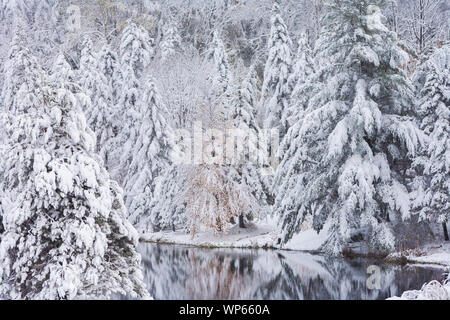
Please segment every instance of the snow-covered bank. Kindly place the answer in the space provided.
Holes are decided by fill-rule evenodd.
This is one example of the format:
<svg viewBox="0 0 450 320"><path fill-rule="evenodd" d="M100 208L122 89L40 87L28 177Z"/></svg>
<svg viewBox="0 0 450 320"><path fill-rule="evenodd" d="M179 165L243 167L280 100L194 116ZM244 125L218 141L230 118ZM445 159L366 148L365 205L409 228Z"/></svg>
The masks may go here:
<svg viewBox="0 0 450 320"><path fill-rule="evenodd" d="M450 300L450 283L446 283L442 284L438 281L434 280L429 283L423 285L423 287L419 290L412 290L404 292L400 297L392 297L387 300Z"/></svg>
<svg viewBox="0 0 450 320"><path fill-rule="evenodd" d="M277 243L280 236L280 232L275 221L269 218L254 224L249 225L248 228L242 229L235 226L228 233L224 234L215 235L210 232L198 232L193 239L191 235L181 231L164 231L153 233L146 232L141 234L141 241L169 244L189 245L203 247L234 248L268 248L285 250L306 251L318 251L320 247L326 239L329 226L328 222L320 233L318 233L310 228L305 227L303 231L297 234L286 244L281 246Z"/></svg>
<svg viewBox="0 0 450 320"><path fill-rule="evenodd" d="M293 238L286 244L280 247L278 240L280 237L280 232L276 222L273 218L268 218L255 224L250 224L247 228L242 229L235 225L228 233L215 235L210 232L198 232L193 239L191 235L181 231L163 231L154 233L146 232L141 232L141 241L170 244L188 245L202 247L233 248L267 248L284 250L305 251L318 251L321 246L327 238L329 223L326 223L322 231L318 233L309 227L304 227L302 232L293 236Z"/></svg>
<svg viewBox="0 0 450 320"><path fill-rule="evenodd" d="M437 244L429 244L417 249L403 251L403 252L394 253L388 256L387 259L393 261L403 258L405 263L414 264L430 264L442 266L447 268L447 273L450 272L450 243ZM428 283L424 284L420 290L413 290L404 292L400 297L396 296L389 299L390 300L450 300L450 276L447 281L442 282L435 280Z"/></svg>
<svg viewBox="0 0 450 320"><path fill-rule="evenodd" d="M153 233L141 233L141 241L147 242L196 246L201 247L232 248L267 248L283 250L304 251L318 251L326 239L329 226L328 222L322 231L318 233L311 229L306 229L293 237L286 245L280 246L278 243L279 231L273 221L266 221L252 225L245 229L234 227L226 234L215 235L209 232L198 232L193 239L191 235L181 231L165 231ZM413 264L430 264L439 265L450 269L450 243L443 243L439 244L429 244L419 248L390 254L385 260L389 262L399 262Z"/></svg>
<svg viewBox="0 0 450 320"><path fill-rule="evenodd" d="M435 264L450 268L450 242L445 243L435 244L429 244L416 249L407 250L402 252L398 252L390 254L386 259L389 261L393 261L403 259L408 263L415 264Z"/></svg>
<svg viewBox="0 0 450 320"><path fill-rule="evenodd" d="M226 234L215 235L210 232L199 232L194 237L182 231L164 231L153 233L141 233L141 241L169 244L189 245L193 246L206 247L229 248L275 248L278 236L275 228L269 223L261 223L256 225L252 225L245 229L234 227Z"/></svg>

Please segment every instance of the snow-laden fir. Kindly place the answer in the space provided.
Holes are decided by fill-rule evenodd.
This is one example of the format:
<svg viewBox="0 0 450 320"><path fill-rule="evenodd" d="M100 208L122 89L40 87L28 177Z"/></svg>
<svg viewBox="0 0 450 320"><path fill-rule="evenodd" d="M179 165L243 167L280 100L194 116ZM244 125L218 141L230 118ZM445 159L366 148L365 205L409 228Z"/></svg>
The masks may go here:
<svg viewBox="0 0 450 320"><path fill-rule="evenodd" d="M416 123L417 108L413 88L402 68L407 62L407 54L397 45L397 36L382 24L382 13L377 5L382 5L382 1L364 1L346 0L327 2L324 26L316 45L316 60L325 66L318 69L311 79L318 88L305 106L299 104L299 109L305 108L298 125L294 125L288 135L292 140L277 173L276 183L281 185L277 195L275 209L280 217L283 230L282 241L286 242L296 233L307 216L313 215L315 230L321 230L328 218L332 221L331 235L324 249L331 253L339 254L347 242L364 229L365 242L381 251L392 251L395 246L394 237L391 231L391 221L406 220L410 217L409 200L405 171L423 140L423 136Z"/></svg>
<svg viewBox="0 0 450 320"><path fill-rule="evenodd" d="M281 15L279 6L275 1L272 11L271 26L270 35L268 41L268 57L265 65L264 74L264 80L261 91L261 105L262 110L265 114L264 126L267 128L278 127L280 137L284 137L288 127L287 123L279 121L285 119L284 114L288 106L290 94L289 84L288 80L292 70L292 52L291 54L292 41L290 37L286 26Z"/></svg>
<svg viewBox="0 0 450 320"><path fill-rule="evenodd" d="M42 299L107 298L113 293L127 293L145 298L148 294L142 280L140 265L140 256L136 251L138 234L127 218L127 211L123 203L122 190L116 182L112 181L95 152L95 135L89 128L80 106L80 98L62 82L53 87L25 45L24 35L18 33L13 40L7 63L8 71L3 92L5 110L3 120L8 137L2 173L2 191L14 195L14 204L3 214L3 225L5 229L0 246L1 294L12 299Z"/></svg>

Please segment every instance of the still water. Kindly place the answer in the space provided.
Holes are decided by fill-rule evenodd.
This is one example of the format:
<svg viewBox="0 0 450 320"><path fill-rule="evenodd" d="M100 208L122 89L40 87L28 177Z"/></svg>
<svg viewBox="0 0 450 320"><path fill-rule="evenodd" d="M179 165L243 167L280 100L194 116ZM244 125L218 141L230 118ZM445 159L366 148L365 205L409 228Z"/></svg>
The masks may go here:
<svg viewBox="0 0 450 320"><path fill-rule="evenodd" d="M364 259L346 260L299 252L243 249L208 249L179 246L148 244L141 244L139 249L141 254L145 280L151 295L156 299L225 299L338 299L385 299L391 296L401 294L404 290L419 289L426 282L434 279L441 280L445 270L439 268L412 266L397 266L378 263ZM380 268L379 281L369 281L380 288L370 289L366 283L371 274L367 274L367 268L372 265L376 265Z"/></svg>

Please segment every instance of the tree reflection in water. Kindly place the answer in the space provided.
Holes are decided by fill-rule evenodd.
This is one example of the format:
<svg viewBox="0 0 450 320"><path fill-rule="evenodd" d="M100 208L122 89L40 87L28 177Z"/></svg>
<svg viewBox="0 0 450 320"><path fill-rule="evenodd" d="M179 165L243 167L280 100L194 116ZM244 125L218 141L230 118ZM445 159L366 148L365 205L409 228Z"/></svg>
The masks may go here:
<svg viewBox="0 0 450 320"><path fill-rule="evenodd" d="M418 289L426 282L435 279L442 280L443 269L414 266L398 266L382 264L364 259L358 259L350 261L299 252L239 249L208 249L166 245L140 244L145 280L149 290L155 299L217 299L221 300L236 299L313 299L384 299L393 295L398 295L405 290ZM380 289L369 289L366 284L368 278L367 269L369 265L377 265L381 268Z"/></svg>

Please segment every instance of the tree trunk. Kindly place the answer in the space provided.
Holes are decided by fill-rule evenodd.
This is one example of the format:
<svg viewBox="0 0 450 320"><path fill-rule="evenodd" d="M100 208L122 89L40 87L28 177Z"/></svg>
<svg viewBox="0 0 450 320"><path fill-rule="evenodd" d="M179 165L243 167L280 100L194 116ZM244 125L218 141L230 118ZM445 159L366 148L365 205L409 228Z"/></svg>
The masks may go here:
<svg viewBox="0 0 450 320"><path fill-rule="evenodd" d="M244 221L244 216L242 213L239 217L239 227L242 228L246 228Z"/></svg>
<svg viewBox="0 0 450 320"><path fill-rule="evenodd" d="M449 239L450 241L448 232L446 222L443 222L442 224L444 235L444 237L445 241L449 241Z"/></svg>

